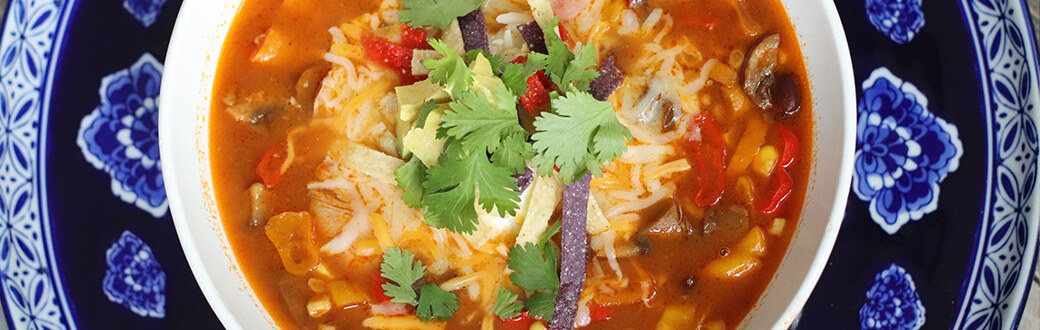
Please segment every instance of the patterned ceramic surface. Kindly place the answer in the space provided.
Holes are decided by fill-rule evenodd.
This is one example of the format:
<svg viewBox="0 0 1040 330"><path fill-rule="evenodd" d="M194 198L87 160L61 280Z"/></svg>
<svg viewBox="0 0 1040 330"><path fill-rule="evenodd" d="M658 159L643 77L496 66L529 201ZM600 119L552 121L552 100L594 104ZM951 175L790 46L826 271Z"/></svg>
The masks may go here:
<svg viewBox="0 0 1040 330"><path fill-rule="evenodd" d="M857 153L853 189L835 249L797 327L804 329L1015 329L1022 314L1036 262L1038 232L1037 187L1038 115L1037 54L1023 0L964 0L955 2L888 0L837 0L860 84Z"/></svg>
<svg viewBox="0 0 1040 330"><path fill-rule="evenodd" d="M916 0L836 0L849 38L860 91L856 170L846 220L828 266L796 329L830 329L1013 328L1022 311L1024 293L1036 261L1037 217L1036 202L1038 93L1036 48L1020 0L962 0L956 3ZM0 299L11 329L141 328L221 328L197 288L175 239L159 168L156 133L156 102L166 45L180 1L136 0L93 2L86 6L75 0L12 0L5 16L0 47Z"/></svg>
<svg viewBox="0 0 1040 330"><path fill-rule="evenodd" d="M206 304L181 253L169 216L164 187L159 170L156 103L166 47L180 1L134 0L100 2L13 0L8 4L0 47L0 266L3 308L11 329L102 329L221 328Z"/></svg>

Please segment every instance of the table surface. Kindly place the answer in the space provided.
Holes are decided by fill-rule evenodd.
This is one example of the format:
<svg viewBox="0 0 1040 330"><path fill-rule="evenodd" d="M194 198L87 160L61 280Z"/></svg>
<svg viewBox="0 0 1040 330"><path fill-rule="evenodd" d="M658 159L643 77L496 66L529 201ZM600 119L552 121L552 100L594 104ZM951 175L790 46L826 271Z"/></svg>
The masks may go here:
<svg viewBox="0 0 1040 330"><path fill-rule="evenodd" d="M1034 276L1032 289L1022 321L1020 325L1020 329L1040 329L1040 267L1038 267L1037 272ZM1033 37L1040 41L1040 0L1027 0L1028 5L1033 23ZM8 0L0 0L0 12L5 12ZM0 322L0 329L7 330L7 322ZM4 319L3 309L0 309L0 319Z"/></svg>

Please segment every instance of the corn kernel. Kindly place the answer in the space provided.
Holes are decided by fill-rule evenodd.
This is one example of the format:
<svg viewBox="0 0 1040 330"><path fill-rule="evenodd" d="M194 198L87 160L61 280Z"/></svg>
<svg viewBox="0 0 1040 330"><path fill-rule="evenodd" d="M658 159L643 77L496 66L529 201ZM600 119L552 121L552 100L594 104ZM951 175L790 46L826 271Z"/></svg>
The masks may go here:
<svg viewBox="0 0 1040 330"><path fill-rule="evenodd" d="M765 145L759 149L758 153L752 162L752 168L758 173L767 178L772 172L779 157L779 154L776 148L770 145Z"/></svg>
<svg viewBox="0 0 1040 330"><path fill-rule="evenodd" d="M322 316L328 312L331 308L331 302L328 294L319 294L310 298L306 306L309 315L316 318Z"/></svg>

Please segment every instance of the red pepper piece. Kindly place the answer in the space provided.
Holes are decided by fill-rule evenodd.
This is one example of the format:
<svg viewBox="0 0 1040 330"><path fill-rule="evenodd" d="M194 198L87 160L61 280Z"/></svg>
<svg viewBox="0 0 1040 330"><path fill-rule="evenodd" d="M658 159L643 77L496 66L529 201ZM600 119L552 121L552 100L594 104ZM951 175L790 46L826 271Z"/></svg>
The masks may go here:
<svg viewBox="0 0 1040 330"><path fill-rule="evenodd" d="M530 317L529 312L525 311L519 315L515 317L501 320L504 326L507 328L528 329L532 324L534 322L534 318Z"/></svg>
<svg viewBox="0 0 1040 330"><path fill-rule="evenodd" d="M362 45L365 51L366 58L372 61L380 63L384 67L401 72L403 74L410 74L413 49L390 42L384 39L372 36L365 36L362 41Z"/></svg>
<svg viewBox="0 0 1040 330"><path fill-rule="evenodd" d="M404 24L402 31L402 46L415 49L432 49L428 42L428 34L426 30L419 28L413 28Z"/></svg>
<svg viewBox="0 0 1040 330"><path fill-rule="evenodd" d="M791 166L795 160L797 155L799 142L798 138L792 130L785 126L779 126L779 132L783 145L783 149L779 163L778 163L781 168L787 168Z"/></svg>
<svg viewBox="0 0 1040 330"><path fill-rule="evenodd" d="M790 195L793 189L793 183L791 178L786 169L781 168L776 170L773 178L771 184L774 188L769 196L769 200L765 203L759 206L759 210L763 215L771 216L775 214Z"/></svg>
<svg viewBox="0 0 1040 330"><path fill-rule="evenodd" d="M566 29L562 26L564 22L561 22L559 28L558 26L559 34L559 35L561 39L564 43L569 43L570 39L569 34Z"/></svg>
<svg viewBox="0 0 1040 330"><path fill-rule="evenodd" d="M610 319L612 315L610 307L600 305L590 306L590 317L591 321L597 321Z"/></svg>
<svg viewBox="0 0 1040 330"><path fill-rule="evenodd" d="M785 126L779 126L779 133L783 148L780 159L778 163L779 168L776 171L771 183L772 189L767 202L759 206L759 211L765 215L771 216L775 214L790 195L793 189L793 181L787 170L797 158L799 140L793 131L789 128Z"/></svg>
<svg viewBox="0 0 1040 330"><path fill-rule="evenodd" d="M726 144L712 117L706 112L701 112L694 119L689 128L690 134L699 127L701 139L689 139L694 157L701 174L701 185L695 197L695 202L701 206L708 206L717 203L721 198L725 188L726 175L725 174Z"/></svg>
<svg viewBox="0 0 1040 330"><path fill-rule="evenodd" d="M382 287L383 284L387 283L388 280L376 273L372 281L370 281L371 285L372 297L376 302L377 304L389 301L392 299L386 295L385 291Z"/></svg>
<svg viewBox="0 0 1040 330"><path fill-rule="evenodd" d="M520 101L526 109L528 113L532 113L541 106L548 103L550 100L549 94L546 87L548 79L545 75L543 70L541 70L527 79L527 83L528 89L526 93L520 96ZM526 63L527 59L526 56L519 56L510 63Z"/></svg>
<svg viewBox="0 0 1040 330"><path fill-rule="evenodd" d="M528 87L527 92L520 97L520 101L524 106L528 113L532 113L543 105L550 102L550 96L546 89L542 84L537 74L527 78L527 83Z"/></svg>
<svg viewBox="0 0 1040 330"><path fill-rule="evenodd" d="M286 156L283 148L277 147L270 149L262 156L255 169L257 174L268 188L273 188L280 180L282 176L281 168Z"/></svg>

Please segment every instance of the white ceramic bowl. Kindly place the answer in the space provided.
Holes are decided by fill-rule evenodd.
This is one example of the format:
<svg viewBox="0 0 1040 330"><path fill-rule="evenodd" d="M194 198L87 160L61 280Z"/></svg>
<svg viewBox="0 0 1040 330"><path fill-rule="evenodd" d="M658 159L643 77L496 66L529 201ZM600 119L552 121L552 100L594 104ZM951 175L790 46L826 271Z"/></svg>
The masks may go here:
<svg viewBox="0 0 1040 330"><path fill-rule="evenodd" d="M171 210L181 244L199 285L219 319L229 329L260 329L277 327L244 278L230 247L216 205L212 182L209 128L211 97L215 71L225 36L242 0L186 0L182 5L167 54L160 98L159 132L163 173ZM803 306L825 265L839 229L851 180L856 112L853 73L847 44L837 12L831 0L783 0L796 28L807 66L814 104L815 128L814 155L810 180L802 216L786 255L765 292L740 328L745 329L787 328Z"/></svg>

